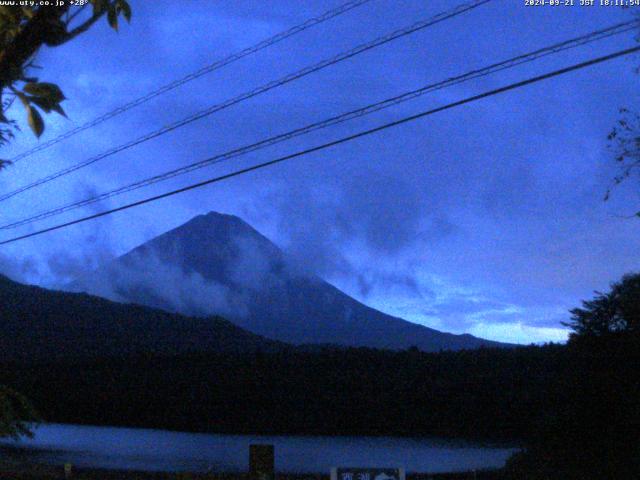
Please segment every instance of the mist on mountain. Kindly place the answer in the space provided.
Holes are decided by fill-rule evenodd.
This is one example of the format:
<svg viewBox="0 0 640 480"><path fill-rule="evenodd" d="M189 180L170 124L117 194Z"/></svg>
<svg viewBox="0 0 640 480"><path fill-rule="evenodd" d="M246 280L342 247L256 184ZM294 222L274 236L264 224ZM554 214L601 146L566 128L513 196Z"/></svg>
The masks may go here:
<svg viewBox="0 0 640 480"><path fill-rule="evenodd" d="M416 346L425 351L495 346L500 344L466 335L455 335L441 332L391 316L362 304L314 274L289 257L273 243L238 217L213 212L200 216L137 247L113 261L78 278L67 287L73 291L82 291L120 302L137 303L193 316L221 315L247 330L270 338L295 344L324 343L352 346L400 349Z"/></svg>

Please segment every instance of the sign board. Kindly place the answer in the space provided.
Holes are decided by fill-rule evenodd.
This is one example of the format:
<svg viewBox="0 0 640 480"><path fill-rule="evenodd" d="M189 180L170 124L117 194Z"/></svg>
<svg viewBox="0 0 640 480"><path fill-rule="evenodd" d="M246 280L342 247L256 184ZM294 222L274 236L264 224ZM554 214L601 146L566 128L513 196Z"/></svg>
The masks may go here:
<svg viewBox="0 0 640 480"><path fill-rule="evenodd" d="M405 472L404 468L394 468L344 467L331 468L331 480L405 480Z"/></svg>
<svg viewBox="0 0 640 480"><path fill-rule="evenodd" d="M275 476L274 446L269 444L265 445L261 444L252 444L250 447L250 459L249 478L252 480L273 480Z"/></svg>

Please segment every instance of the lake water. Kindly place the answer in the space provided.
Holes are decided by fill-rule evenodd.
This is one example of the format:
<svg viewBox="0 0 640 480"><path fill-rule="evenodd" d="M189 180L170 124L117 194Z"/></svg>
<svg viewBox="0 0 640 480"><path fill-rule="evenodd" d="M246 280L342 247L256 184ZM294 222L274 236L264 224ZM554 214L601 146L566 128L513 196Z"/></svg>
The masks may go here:
<svg viewBox="0 0 640 480"><path fill-rule="evenodd" d="M16 455L35 462L59 465L69 462L78 466L112 469L158 471L185 471L200 472L209 471L247 471L249 445L253 443L266 443L275 445L276 469L281 472L315 473L328 472L332 466L403 466L407 471L435 473L501 467L515 449L436 439L380 437L265 436L251 435L197 434L155 430L51 424L45 424L38 427L34 440L0 440L0 458L4 455ZM1 449L2 445L21 448Z"/></svg>

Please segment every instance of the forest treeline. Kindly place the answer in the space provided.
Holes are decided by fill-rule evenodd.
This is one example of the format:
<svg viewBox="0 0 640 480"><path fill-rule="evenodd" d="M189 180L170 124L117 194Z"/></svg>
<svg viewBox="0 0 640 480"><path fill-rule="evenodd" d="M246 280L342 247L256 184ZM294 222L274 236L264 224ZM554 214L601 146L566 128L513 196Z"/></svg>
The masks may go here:
<svg viewBox="0 0 640 480"><path fill-rule="evenodd" d="M192 354L176 356L145 355L47 363L21 364L4 363L0 368L0 381L26 394L47 421L165 428L195 431L270 433L406 435L431 435L499 439L520 439L530 434L535 425L532 412L558 409L558 396L548 394L550 388L558 389L569 364L567 348L551 346L509 349L485 349L455 352L425 353L415 350L397 352L362 348L340 349L329 347L315 351L287 349L278 352L238 354Z"/></svg>

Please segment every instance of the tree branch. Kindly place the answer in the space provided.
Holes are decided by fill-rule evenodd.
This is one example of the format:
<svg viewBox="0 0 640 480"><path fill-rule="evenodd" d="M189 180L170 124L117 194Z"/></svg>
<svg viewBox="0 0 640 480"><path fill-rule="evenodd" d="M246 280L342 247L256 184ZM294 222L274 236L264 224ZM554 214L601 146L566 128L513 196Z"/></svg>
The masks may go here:
<svg viewBox="0 0 640 480"><path fill-rule="evenodd" d="M68 27L70 22L74 20L76 16L80 14L86 7L89 4L85 4L80 7L72 14L68 17L67 22L67 27Z"/></svg>
<svg viewBox="0 0 640 480"><path fill-rule="evenodd" d="M63 38L60 44L66 43L67 42L74 38L78 35L86 31L98 20L106 13L106 9L101 12L93 15L87 20L83 23L67 33Z"/></svg>

